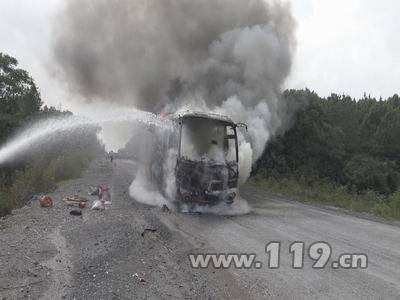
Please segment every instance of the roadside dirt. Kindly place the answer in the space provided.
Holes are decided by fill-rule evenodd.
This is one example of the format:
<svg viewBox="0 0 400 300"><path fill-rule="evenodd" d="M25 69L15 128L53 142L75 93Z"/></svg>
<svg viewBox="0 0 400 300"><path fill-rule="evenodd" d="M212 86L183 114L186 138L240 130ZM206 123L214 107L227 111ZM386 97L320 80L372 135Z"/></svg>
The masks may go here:
<svg viewBox="0 0 400 300"><path fill-rule="evenodd" d="M132 180L132 165L120 163L112 165L107 162L96 162L80 179L67 182L58 190L50 195L55 201L55 207L51 209L40 208L37 201L33 201L23 208L14 211L12 215L0 220L0 299L116 299L179 298L207 297L212 298L241 298L246 296L245 290L235 286L232 276L227 272L217 273L212 270L208 272L193 273L189 266L186 255L193 250L192 245L183 239L179 232L170 231L159 219L159 215L173 213L168 211L164 213L158 208L151 208L137 203L128 197L127 188ZM113 203L111 209L106 211L93 211L88 208L83 209L83 217L75 217L68 214L73 208L65 206L62 200L65 196L79 195L87 197L93 201L97 198L87 196L88 186L103 183L111 185Z"/></svg>
<svg viewBox="0 0 400 300"><path fill-rule="evenodd" d="M51 195L55 200L55 207L51 209L39 208L37 201L33 201L23 208L16 210L10 216L0 219L0 299L219 299L256 299L275 298L294 299L347 298L358 299L375 298L398 299L400 295L400 227L355 217L343 213L283 200L258 190L244 189L241 194L249 201L254 210L248 215L232 217L205 215L190 215L166 212L140 204L129 198L128 188L133 179L134 165L119 160L113 164L103 161L93 164L80 179L69 181ZM367 270L313 270L309 261L302 270L293 270L290 266L288 251L289 243L302 240L308 244L317 241L325 241L330 243L333 249L333 257L343 252L365 253L369 255L370 265ZM255 253L265 262L265 244L270 241L281 241L283 249L281 268L277 270L241 270L191 269L187 255L191 253ZM93 211L86 207L81 218L69 215L71 209L62 203L63 197L76 195L87 196L88 186L103 183L112 187L112 208L106 211Z"/></svg>

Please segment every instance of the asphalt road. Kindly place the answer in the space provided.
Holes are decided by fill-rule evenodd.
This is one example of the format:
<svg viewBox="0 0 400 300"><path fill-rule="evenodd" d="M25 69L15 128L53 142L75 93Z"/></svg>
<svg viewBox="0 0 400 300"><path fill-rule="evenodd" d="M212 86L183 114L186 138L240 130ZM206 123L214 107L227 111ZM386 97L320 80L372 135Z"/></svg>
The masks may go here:
<svg viewBox="0 0 400 300"><path fill-rule="evenodd" d="M311 206L272 196L263 191L247 188L241 190L242 197L247 199L252 208L250 214L237 216L204 215L192 215L167 212L140 204L130 199L127 189L133 178L135 166L127 161L118 161L113 165L107 162L96 163L79 179L68 182L52 194L57 203L53 209L41 209L35 200L6 218L0 219L0 299L147 299L270 299L400 299L400 226L357 216L338 210ZM262 269L213 269L191 269L188 257L188 253L254 253L263 265ZM65 196L77 194L85 195L89 185L102 184L109 184L112 188L112 209L103 212L84 209L82 218L69 215L71 208L65 207L61 200ZM313 261L305 255L303 269L292 269L289 244L296 241L304 241L307 249L313 242L324 241L332 246L332 257L324 269L317 270L312 268ZM368 269L333 269L330 264L343 253L365 253L368 257ZM265 245L272 241L279 241L281 245L280 269L268 269Z"/></svg>

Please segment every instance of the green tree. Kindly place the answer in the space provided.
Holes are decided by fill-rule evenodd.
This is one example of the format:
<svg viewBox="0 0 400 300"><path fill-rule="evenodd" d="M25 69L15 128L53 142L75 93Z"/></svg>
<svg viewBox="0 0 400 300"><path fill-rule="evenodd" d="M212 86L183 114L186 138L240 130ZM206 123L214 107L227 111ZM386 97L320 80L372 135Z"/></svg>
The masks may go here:
<svg viewBox="0 0 400 300"><path fill-rule="evenodd" d="M0 53L0 142L10 135L15 128L19 126L21 122L33 114L39 112L42 105L40 95L33 79L29 75L27 71L17 68L18 62L16 59L6 54Z"/></svg>
<svg viewBox="0 0 400 300"><path fill-rule="evenodd" d="M396 169L396 165L394 162L386 160L382 160L378 158L363 154L357 154L350 159L346 164L343 170L346 182L349 187L355 188L357 192L360 192L368 190L374 190L382 194L388 195L394 193L399 187L400 174Z"/></svg>
<svg viewBox="0 0 400 300"><path fill-rule="evenodd" d="M380 123L375 133L374 138L376 142L375 146L377 154L393 160L400 161L400 108L393 108L386 113Z"/></svg>
<svg viewBox="0 0 400 300"><path fill-rule="evenodd" d="M334 184L347 185L350 190L360 192L370 190L387 195L400 189L400 99L397 94L385 100L378 100L365 95L362 99L356 100L348 96L333 94L326 98L321 98L316 94L307 90L289 90L283 93L284 100L292 108L289 117L291 117L289 129L285 127L269 142L265 151L259 161L255 164L254 173L265 177L284 178L293 177L298 178L300 182L312 184L327 180Z"/></svg>
<svg viewBox="0 0 400 300"><path fill-rule="evenodd" d="M298 113L296 123L286 134L285 150L288 154L287 159L288 164L294 172L299 172L308 177L313 179L323 177L340 178L340 170L345 152L344 147L344 135L340 128L330 123L327 119L320 105L317 101L312 101L306 108Z"/></svg>

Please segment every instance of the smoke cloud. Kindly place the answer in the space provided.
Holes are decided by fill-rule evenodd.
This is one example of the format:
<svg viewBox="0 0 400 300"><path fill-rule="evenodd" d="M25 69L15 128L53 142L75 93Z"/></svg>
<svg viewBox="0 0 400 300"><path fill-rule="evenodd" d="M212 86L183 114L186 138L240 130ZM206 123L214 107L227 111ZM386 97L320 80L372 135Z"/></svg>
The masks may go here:
<svg viewBox="0 0 400 300"><path fill-rule="evenodd" d="M57 21L54 33L54 55L62 81L66 81L72 91L81 95L86 102L95 103L107 102L117 106L130 106L155 113L172 113L188 109L208 111L229 115L235 122L244 122L248 124L248 132L240 132L240 182L244 183L250 174L252 163L260 157L268 140L285 121L285 103L280 97L282 86L290 71L296 44L294 36L295 22L291 14L289 4L270 0L211 0L69 0ZM150 200L155 195L148 195Z"/></svg>
<svg viewBox="0 0 400 300"><path fill-rule="evenodd" d="M78 92L88 101L111 101L116 103L133 105L137 108L158 113L175 111L184 105L215 110L222 106L228 99L235 98L248 112L264 114L256 127L263 127L264 132L273 132L280 126L284 109L279 97L281 86L289 73L295 46L294 32L295 24L288 5L277 2L270 3L263 0L209 0L69 0L57 23L54 36L54 54L63 76L73 91ZM238 121L248 121L241 110ZM258 148L263 148L265 141Z"/></svg>

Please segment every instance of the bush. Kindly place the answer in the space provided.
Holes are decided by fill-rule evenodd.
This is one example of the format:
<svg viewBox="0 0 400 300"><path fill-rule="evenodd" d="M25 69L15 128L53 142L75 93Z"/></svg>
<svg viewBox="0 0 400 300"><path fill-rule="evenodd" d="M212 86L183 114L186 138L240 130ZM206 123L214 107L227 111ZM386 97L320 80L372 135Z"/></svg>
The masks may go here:
<svg viewBox="0 0 400 300"><path fill-rule="evenodd" d="M0 216L3 216L11 212L12 208L19 207L23 205L35 195L53 190L57 187L57 184L63 181L74 178L79 177L82 171L87 168L90 162L95 156L94 149L83 150L79 149L73 150L69 149L47 162L46 155L40 159L36 159L35 162L30 164L25 170L16 172L12 185L6 190L0 193Z"/></svg>
<svg viewBox="0 0 400 300"><path fill-rule="evenodd" d="M396 168L396 164L390 161L382 160L366 155L354 155L346 164L344 170L345 182L350 186L354 186L358 192L364 191L368 189L372 189L380 193L387 195L394 193L399 187L400 179L400 175Z"/></svg>
<svg viewBox="0 0 400 300"><path fill-rule="evenodd" d="M388 215L393 218L400 219L400 191L397 192L388 197L388 207L390 208L389 212L387 212Z"/></svg>
<svg viewBox="0 0 400 300"><path fill-rule="evenodd" d="M12 210L13 206L11 201L7 198L9 196L5 193L3 192L0 192L0 216L3 216L9 214Z"/></svg>
<svg viewBox="0 0 400 300"><path fill-rule="evenodd" d="M257 176L248 181L248 185L268 190L273 193L292 197L299 201L308 202L321 203L326 205L330 205L359 212L366 212L389 219L400 219L400 191L389 196L385 196L377 192L371 190L361 193L352 192L345 186L327 181L318 181L311 185L307 184L305 179L299 179L294 177L280 178L269 177L265 178Z"/></svg>

